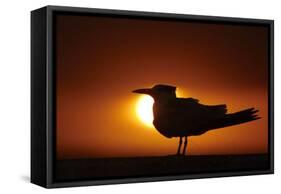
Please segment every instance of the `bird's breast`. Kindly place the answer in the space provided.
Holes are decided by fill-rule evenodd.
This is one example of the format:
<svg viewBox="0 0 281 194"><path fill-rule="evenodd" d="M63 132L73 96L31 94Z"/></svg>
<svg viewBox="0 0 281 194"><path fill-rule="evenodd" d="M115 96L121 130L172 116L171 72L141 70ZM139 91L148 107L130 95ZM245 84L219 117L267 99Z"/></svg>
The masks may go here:
<svg viewBox="0 0 281 194"><path fill-rule="evenodd" d="M170 138L176 136L176 132L178 129L175 115L172 113L174 112L172 108L167 105L160 104L154 103L153 108L153 112L154 118L153 123L156 129L163 135Z"/></svg>

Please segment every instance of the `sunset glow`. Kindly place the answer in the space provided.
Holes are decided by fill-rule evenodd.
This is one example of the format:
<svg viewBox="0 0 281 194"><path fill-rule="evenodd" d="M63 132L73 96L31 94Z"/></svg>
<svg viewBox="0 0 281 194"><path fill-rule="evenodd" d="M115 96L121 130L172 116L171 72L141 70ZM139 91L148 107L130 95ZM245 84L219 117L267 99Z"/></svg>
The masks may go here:
<svg viewBox="0 0 281 194"><path fill-rule="evenodd" d="M153 127L153 116L152 112L153 100L150 96L133 93L132 91L141 88L150 88L157 84L164 84L176 86L177 97L191 98L198 99L200 104L211 105L226 104L228 113L233 113L253 107L259 110L258 115L262 118L255 121L213 130L198 136L190 136L187 150L189 155L223 155L246 154L261 154L268 152L268 84L268 42L269 32L266 26L260 25L256 26L216 24L188 22L155 21L150 19L126 19L122 18L93 16L89 17L62 15L57 18L55 30L56 46L55 52L56 92L55 144L57 159L158 156L167 156L175 153L179 142L178 138L166 138Z"/></svg>

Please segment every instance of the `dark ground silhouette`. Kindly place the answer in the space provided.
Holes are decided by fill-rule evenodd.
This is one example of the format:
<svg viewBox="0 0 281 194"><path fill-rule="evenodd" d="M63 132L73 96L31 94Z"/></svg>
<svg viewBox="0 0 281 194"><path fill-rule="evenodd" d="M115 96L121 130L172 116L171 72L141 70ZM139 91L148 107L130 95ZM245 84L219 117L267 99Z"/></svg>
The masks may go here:
<svg viewBox="0 0 281 194"><path fill-rule="evenodd" d="M56 166L55 175L57 181L83 180L88 179L94 180L95 179L99 179L129 177L163 176L168 175L191 174L209 173L241 171L250 170L264 170L268 169L269 163L269 159L267 154L251 154L249 155L217 155L195 156L166 156L119 158L103 158L83 159L61 160L56 161Z"/></svg>

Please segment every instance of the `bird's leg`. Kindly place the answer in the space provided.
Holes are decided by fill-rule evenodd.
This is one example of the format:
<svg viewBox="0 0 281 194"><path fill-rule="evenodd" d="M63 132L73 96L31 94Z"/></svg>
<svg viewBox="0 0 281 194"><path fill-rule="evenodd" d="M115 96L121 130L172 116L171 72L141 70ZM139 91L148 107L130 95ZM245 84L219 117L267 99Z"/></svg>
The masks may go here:
<svg viewBox="0 0 281 194"><path fill-rule="evenodd" d="M183 150L183 154L181 155L185 155L187 145L188 141L187 136L185 136L184 146Z"/></svg>
<svg viewBox="0 0 281 194"><path fill-rule="evenodd" d="M180 155L180 153L182 142L182 137L179 137L179 144L177 152L177 155Z"/></svg>

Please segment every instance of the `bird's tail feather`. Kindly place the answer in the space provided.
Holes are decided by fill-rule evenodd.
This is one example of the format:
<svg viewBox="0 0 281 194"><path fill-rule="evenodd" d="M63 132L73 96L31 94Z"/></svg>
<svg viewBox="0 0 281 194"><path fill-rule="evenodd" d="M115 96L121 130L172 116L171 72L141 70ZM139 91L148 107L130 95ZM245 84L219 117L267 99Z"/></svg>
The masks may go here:
<svg viewBox="0 0 281 194"><path fill-rule="evenodd" d="M247 122L253 121L261 118L256 113L260 110L256 110L255 108L250 108L234 113L227 114L222 118L218 119L211 122L208 128L208 130L219 128L227 127L230 126L240 124Z"/></svg>

